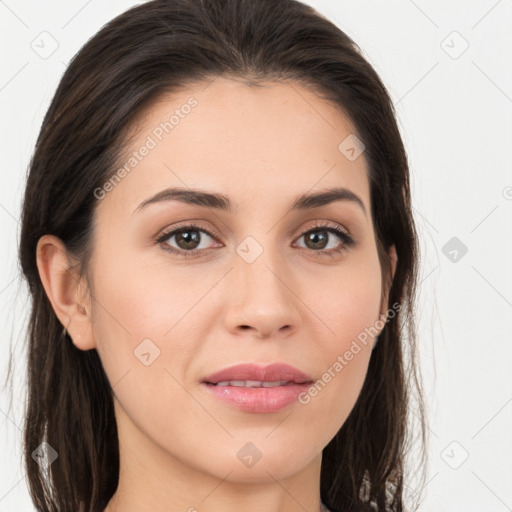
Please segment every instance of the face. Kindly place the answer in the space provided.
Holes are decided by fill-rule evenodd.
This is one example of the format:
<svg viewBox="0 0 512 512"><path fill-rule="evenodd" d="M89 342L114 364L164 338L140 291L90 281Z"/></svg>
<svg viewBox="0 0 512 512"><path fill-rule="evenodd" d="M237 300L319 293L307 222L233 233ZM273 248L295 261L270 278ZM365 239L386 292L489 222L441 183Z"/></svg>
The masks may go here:
<svg viewBox="0 0 512 512"><path fill-rule="evenodd" d="M381 313L381 272L370 211L369 185L364 155L350 160L338 146L355 131L349 120L330 104L297 84L269 83L253 88L235 80L218 78L208 85L201 84L159 99L141 121L119 166L128 165L99 192L90 272L93 295L89 338L97 350L114 391L119 434L139 465L148 458L184 472L199 471L224 480L261 482L288 477L315 461L344 422L356 402L364 380L374 339L362 343L360 334L377 323ZM230 385L205 384L212 374L239 364L255 364L256 374L233 373L218 379L241 381ZM293 209L298 197L343 188L347 190L333 201L305 202ZM290 365L316 384L316 392L291 372L264 373L264 367L276 363ZM170 188L222 195L215 202L210 196L161 194ZM272 388L261 385L261 380L274 383Z"/></svg>

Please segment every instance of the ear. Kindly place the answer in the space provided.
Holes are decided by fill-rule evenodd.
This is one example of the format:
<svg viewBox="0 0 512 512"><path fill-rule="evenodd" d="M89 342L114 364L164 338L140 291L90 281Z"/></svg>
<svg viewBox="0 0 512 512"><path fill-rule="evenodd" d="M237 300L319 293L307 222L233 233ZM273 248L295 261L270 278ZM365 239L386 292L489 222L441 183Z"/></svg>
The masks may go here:
<svg viewBox="0 0 512 512"><path fill-rule="evenodd" d="M382 301L381 306L380 318L384 321L386 321L387 315L389 296L390 289L393 281L396 269L397 259L397 255L395 245L392 245L390 248L388 253L389 255L391 267L391 274L389 282L385 291L384 292L384 297Z"/></svg>
<svg viewBox="0 0 512 512"><path fill-rule="evenodd" d="M39 274L46 294L59 321L66 327L74 345L81 350L88 350L97 347L92 333L91 312L88 288L84 283L85 279L79 280L76 270L77 262L67 252L65 244L57 237L52 235L43 235L38 242L36 252L36 258Z"/></svg>

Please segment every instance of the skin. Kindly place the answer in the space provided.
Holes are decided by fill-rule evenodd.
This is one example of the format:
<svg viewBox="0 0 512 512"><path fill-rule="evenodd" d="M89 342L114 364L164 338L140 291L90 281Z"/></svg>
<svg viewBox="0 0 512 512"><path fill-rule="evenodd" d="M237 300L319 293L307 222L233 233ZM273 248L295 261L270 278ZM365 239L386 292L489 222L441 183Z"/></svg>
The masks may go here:
<svg viewBox="0 0 512 512"><path fill-rule="evenodd" d="M219 76L211 84L200 83L159 99L138 123L127 154L137 151L155 128L193 95L199 104L118 184L97 203L89 281L78 281L67 268L69 257L61 240L49 234L39 239L37 258L41 278L54 310L79 350L97 349L113 389L120 444L120 484L106 512L199 511L291 512L320 510L319 486L322 451L345 421L361 390L371 354L374 338L307 404L295 403L277 412L261 414L240 411L206 394L199 382L211 373L235 364L285 362L319 379L365 328L375 325L388 306L381 299L381 273L371 216L370 193L364 155L351 162L337 149L341 141L356 131L348 119L329 102L297 84L266 82L260 87L250 87L238 80ZM233 213L172 201L152 204L134 214L140 202L173 185L225 194L235 204ZM214 233L216 240L199 230L201 254L187 258L164 251L165 243L185 253L187 245L170 235L164 244L153 242L164 230L191 220ZM304 211L288 212L293 200L300 194L344 186L361 198L367 214L353 201L340 201ZM333 233L328 233L323 256L315 256L314 245L301 233L314 228L318 219L348 231L357 244L331 256L324 254L344 243ZM264 252L249 264L235 250L248 235L255 239ZM144 339L151 339L161 354L147 367L133 353ZM250 441L263 455L251 468L243 465L236 453ZM394 271L397 256L393 247L390 252ZM319 236L326 228L315 228Z"/></svg>

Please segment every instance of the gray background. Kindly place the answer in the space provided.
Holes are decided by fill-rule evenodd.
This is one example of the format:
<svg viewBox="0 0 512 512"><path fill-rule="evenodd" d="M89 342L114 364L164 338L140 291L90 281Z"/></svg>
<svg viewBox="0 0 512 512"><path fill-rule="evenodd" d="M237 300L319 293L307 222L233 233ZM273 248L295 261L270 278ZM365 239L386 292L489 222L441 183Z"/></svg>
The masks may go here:
<svg viewBox="0 0 512 512"><path fill-rule="evenodd" d="M512 304L512 0L448 1L376 0L326 1L307 1L354 38L382 78L392 96L410 160L415 216L421 239L421 283L418 303L421 361L430 416L429 468L421 512L512 511L512 380L510 371ZM0 370L4 376L10 344L17 350L14 408L8 408L8 393L2 389L0 404L0 512L33 510L25 484L20 452L24 371L22 330L28 314L27 294L21 280L17 260L20 209L25 173L42 119L68 61L103 24L137 2L126 0L103 2L96 0L50 1L0 0L0 44L2 60L0 71L0 180L0 229L1 237L0 302L1 342Z"/></svg>

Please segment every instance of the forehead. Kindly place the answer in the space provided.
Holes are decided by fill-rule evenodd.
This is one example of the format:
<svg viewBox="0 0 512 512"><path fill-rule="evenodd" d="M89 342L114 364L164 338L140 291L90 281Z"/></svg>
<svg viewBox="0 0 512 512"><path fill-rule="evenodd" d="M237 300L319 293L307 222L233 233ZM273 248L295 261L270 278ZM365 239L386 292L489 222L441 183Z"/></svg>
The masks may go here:
<svg viewBox="0 0 512 512"><path fill-rule="evenodd" d="M274 203L277 198L290 199L306 192L338 186L346 187L360 196L369 210L369 193L364 154L355 159L348 159L343 151L344 141L355 135L356 131L350 119L331 103L295 82L264 82L250 86L239 80L218 76L212 81L195 84L161 96L144 113L134 125L127 150L121 156L118 167L125 170L101 203L101 207L111 206L132 213L145 198L168 187L196 188L229 195L236 211L242 205L249 206L258 200L258 205Z"/></svg>

